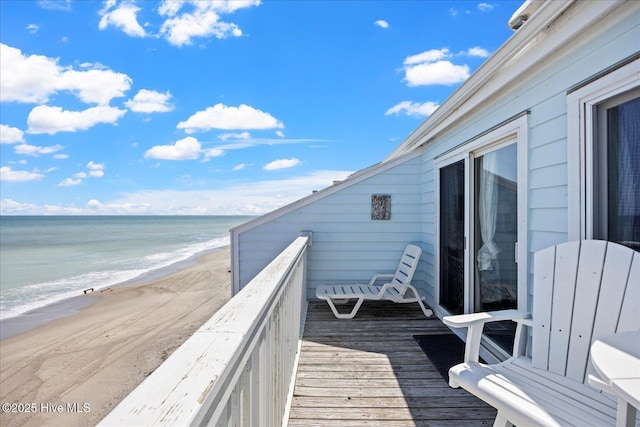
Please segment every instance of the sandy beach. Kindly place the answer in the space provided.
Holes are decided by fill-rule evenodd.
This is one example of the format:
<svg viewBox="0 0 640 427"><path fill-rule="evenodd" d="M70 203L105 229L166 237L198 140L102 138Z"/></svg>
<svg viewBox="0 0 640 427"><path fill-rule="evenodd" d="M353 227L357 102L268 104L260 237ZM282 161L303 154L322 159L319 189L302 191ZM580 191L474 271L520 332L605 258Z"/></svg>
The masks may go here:
<svg viewBox="0 0 640 427"><path fill-rule="evenodd" d="M78 313L52 322L38 328L0 341L0 401L3 405L0 414L0 426L91 426L96 424L154 370L224 304L230 298L229 247L199 257L197 263L160 279L142 284L109 288L101 292L96 291L89 298L99 297L97 302L84 308Z"/></svg>

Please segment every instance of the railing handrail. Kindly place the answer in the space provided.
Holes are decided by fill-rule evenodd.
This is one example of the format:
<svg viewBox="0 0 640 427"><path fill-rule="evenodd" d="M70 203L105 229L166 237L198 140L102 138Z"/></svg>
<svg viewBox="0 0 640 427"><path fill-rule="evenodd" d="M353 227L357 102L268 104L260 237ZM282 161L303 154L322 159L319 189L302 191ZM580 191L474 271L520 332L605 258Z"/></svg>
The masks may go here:
<svg viewBox="0 0 640 427"><path fill-rule="evenodd" d="M235 296L217 312L141 384L102 420L100 425L192 425L207 424L209 419L219 417L224 408L223 404L232 392L244 366L249 363L255 346L290 277L304 260L309 236L301 236L296 239Z"/></svg>

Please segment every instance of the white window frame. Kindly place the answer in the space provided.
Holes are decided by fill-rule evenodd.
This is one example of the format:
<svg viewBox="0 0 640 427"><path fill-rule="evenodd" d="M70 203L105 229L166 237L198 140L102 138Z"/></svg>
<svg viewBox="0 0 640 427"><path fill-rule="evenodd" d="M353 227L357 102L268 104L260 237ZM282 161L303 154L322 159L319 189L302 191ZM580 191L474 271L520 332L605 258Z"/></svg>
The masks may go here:
<svg viewBox="0 0 640 427"><path fill-rule="evenodd" d="M567 161L568 177L568 241L595 238L597 229L596 223L599 206L595 206L596 200L595 172L593 168L595 152L594 147L598 139L596 125L598 118L598 107L613 99L633 90L640 88L640 59L637 59L572 92L567 95L567 139L568 157Z"/></svg>
<svg viewBox="0 0 640 427"><path fill-rule="evenodd" d="M469 313L473 311L473 272L471 266L473 266L474 230L473 212L474 178L470 173L471 163L475 158L494 150L513 143L517 144L518 180L517 188L518 196L518 245L516 251L516 260L518 264L518 309L525 311L529 310L528 302L529 298L528 287L528 234L527 230L528 190L528 113L509 122L500 127L448 152L434 160L435 206L435 248L440 248L440 169L461 160L465 161L465 242L464 312ZM435 270L435 295L436 309L441 316L450 314L440 304L440 251L436 249Z"/></svg>

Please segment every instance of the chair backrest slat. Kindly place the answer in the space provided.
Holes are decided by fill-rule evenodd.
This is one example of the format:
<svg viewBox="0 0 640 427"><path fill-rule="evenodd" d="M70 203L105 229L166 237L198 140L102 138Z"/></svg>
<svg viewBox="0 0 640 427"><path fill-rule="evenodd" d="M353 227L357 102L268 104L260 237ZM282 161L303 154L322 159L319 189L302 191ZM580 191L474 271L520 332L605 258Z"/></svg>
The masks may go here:
<svg viewBox="0 0 640 427"><path fill-rule="evenodd" d="M410 284L418 265L422 253L422 249L415 245L407 245L404 251L394 275L391 283L398 284ZM404 289L400 292L404 295L406 289Z"/></svg>
<svg viewBox="0 0 640 427"><path fill-rule="evenodd" d="M535 256L534 275L534 297L533 316L534 320L532 358L534 367L551 371L579 382L586 382L586 377L592 370L589 359L589 350L593 341L615 332L640 329L640 255L631 249L615 243L593 240L564 243L538 252Z"/></svg>
<svg viewBox="0 0 640 427"><path fill-rule="evenodd" d="M616 332L620 332L631 331L640 329L638 326L640 320L640 253L635 252L629 275L628 284L618 322Z"/></svg>

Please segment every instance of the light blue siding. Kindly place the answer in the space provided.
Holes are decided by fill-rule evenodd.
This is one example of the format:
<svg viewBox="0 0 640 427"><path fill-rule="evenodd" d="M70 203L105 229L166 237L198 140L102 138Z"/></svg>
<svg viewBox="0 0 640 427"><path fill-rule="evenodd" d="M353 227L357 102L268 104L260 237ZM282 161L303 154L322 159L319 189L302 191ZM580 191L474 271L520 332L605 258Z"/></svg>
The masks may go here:
<svg viewBox="0 0 640 427"><path fill-rule="evenodd" d="M374 272L393 272L406 244L419 243L421 226L421 164L420 157L414 155L399 164L352 185L344 184L342 188L309 204L275 216L267 222L238 233L238 248L242 265L239 278L241 288L298 235L301 230L313 230L313 243L308 252L308 269L307 273L308 295L312 297L318 284L360 281L367 282ZM391 194L391 219L387 221L371 220L371 198L373 194Z"/></svg>

